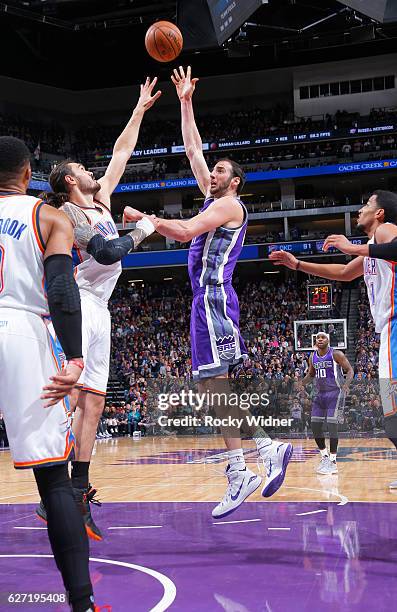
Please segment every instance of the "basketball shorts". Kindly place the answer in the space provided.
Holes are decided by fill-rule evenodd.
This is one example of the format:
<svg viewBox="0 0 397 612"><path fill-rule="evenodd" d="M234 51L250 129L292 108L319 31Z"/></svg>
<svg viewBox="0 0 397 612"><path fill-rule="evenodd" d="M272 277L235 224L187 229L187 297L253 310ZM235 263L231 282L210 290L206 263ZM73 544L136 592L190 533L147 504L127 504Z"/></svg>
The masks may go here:
<svg viewBox="0 0 397 612"><path fill-rule="evenodd" d="M397 438L397 318L392 318L389 323L384 326L380 335L379 362L379 378L380 392L385 422L385 431L390 438Z"/></svg>
<svg viewBox="0 0 397 612"><path fill-rule="evenodd" d="M74 452L74 437L72 432L68 398L49 408L44 408L45 401L40 399L44 387L60 369L60 362L53 339L41 316L25 311L12 309L0 309L0 358L1 378L0 411L3 413L12 456L15 468L24 468L45 467L64 463L73 458Z"/></svg>
<svg viewBox="0 0 397 612"><path fill-rule="evenodd" d="M81 390L105 397L109 374L111 339L111 317L106 303L92 295L81 291L82 331L82 349L85 367L79 380L76 386ZM52 323L50 323L49 328L61 355L64 358L63 352L55 333Z"/></svg>
<svg viewBox="0 0 397 612"><path fill-rule="evenodd" d="M311 415L311 420L315 422L326 421L332 423L337 423L338 421L339 412L343 410L345 394L339 389L329 391L319 391L313 399Z"/></svg>
<svg viewBox="0 0 397 612"><path fill-rule="evenodd" d="M190 330L191 336L192 362L193 378L198 380L227 374L230 366L235 365L247 358L247 350L239 329L239 306L237 294L230 283L223 285L209 285L199 289L194 295L192 304Z"/></svg>

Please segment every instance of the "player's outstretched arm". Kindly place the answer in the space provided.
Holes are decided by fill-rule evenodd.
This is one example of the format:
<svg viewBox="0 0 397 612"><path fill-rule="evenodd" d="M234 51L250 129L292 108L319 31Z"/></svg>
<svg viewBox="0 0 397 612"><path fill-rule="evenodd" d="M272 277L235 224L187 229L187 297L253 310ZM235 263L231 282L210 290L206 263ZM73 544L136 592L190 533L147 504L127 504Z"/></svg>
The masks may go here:
<svg viewBox="0 0 397 612"><path fill-rule="evenodd" d="M298 270L322 278L333 280L349 282L363 275L363 257L358 257L346 265L340 264L323 264L311 263L297 259L291 254L285 251L274 251L269 255L269 259L276 265L283 265L293 270Z"/></svg>
<svg viewBox="0 0 397 612"><path fill-rule="evenodd" d="M122 260L127 254L138 247L140 243L155 231L154 221L155 217L145 217L138 221L135 229L123 236L108 240L98 233L88 224L82 224L75 227L74 232L74 242L77 247L85 250L99 263L103 265L111 265Z"/></svg>
<svg viewBox="0 0 397 612"><path fill-rule="evenodd" d="M185 149L193 173L203 194L207 195L210 184L210 173L203 154L202 146L202 142L195 120L192 102L192 98L198 78L191 78L191 67L188 66L186 73L181 65L179 69L175 69L171 79L175 86L181 105L182 136Z"/></svg>
<svg viewBox="0 0 397 612"><path fill-rule="evenodd" d="M330 235L325 241L323 249L326 251L331 247L336 248L346 254L364 256L392 261L397 261L397 226L390 223L386 223L379 226L375 232L376 244L370 244L360 245L352 244L344 235Z"/></svg>
<svg viewBox="0 0 397 612"><path fill-rule="evenodd" d="M151 108L161 95L161 91L153 92L155 86L157 82L157 76L152 81L147 77L146 82L140 86L140 96L138 102L128 123L114 145L113 154L105 174L99 181L101 189L95 197L100 201L109 201L111 195L118 184L125 170L127 164L135 148L137 141L142 120L146 111Z"/></svg>
<svg viewBox="0 0 397 612"><path fill-rule="evenodd" d="M213 230L219 227L224 226L228 223L235 223L236 228L243 223L243 212L242 208L235 199L229 196L225 196L209 206L205 211L195 216L188 220L168 220L156 218L154 224L157 232L165 237L172 238L181 242L188 242L195 237Z"/></svg>
<svg viewBox="0 0 397 612"><path fill-rule="evenodd" d="M64 213L45 205L40 212L40 226L44 233L46 245L44 256L44 267L47 284L47 292L49 309L56 334L62 346L69 363L64 370L52 378L50 383L44 388L42 398L47 400L46 407L52 406L69 394L80 377L83 368L82 355L81 316L80 294L73 273L73 264L71 256L71 250L73 242L73 229L71 223Z"/></svg>

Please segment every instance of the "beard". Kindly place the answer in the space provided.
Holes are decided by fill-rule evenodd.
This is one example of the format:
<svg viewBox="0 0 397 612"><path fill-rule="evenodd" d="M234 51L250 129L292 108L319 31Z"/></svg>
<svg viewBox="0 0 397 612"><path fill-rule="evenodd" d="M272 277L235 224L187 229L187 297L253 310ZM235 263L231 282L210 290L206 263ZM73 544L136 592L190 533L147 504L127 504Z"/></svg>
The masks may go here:
<svg viewBox="0 0 397 612"><path fill-rule="evenodd" d="M83 194L90 195L94 195L98 193L100 191L101 187L98 181L94 180L88 181L86 183L82 182L80 185L80 189Z"/></svg>
<svg viewBox="0 0 397 612"><path fill-rule="evenodd" d="M359 222L356 226L356 229L357 231L366 233L365 227L360 223Z"/></svg>
<svg viewBox="0 0 397 612"><path fill-rule="evenodd" d="M230 185L230 180L227 184L227 182L219 183L216 187L212 188L210 186L210 193L212 196L221 197L226 193Z"/></svg>

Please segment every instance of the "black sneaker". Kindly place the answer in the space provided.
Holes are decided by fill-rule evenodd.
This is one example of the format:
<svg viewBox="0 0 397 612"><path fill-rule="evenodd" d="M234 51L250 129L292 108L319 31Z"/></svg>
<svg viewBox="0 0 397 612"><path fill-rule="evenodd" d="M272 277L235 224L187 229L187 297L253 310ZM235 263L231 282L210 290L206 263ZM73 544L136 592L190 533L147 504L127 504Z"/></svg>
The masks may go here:
<svg viewBox="0 0 397 612"><path fill-rule="evenodd" d="M40 500L40 504L37 507L35 511L38 518L45 522L47 525L47 517L46 510L44 506L44 504L42 500Z"/></svg>
<svg viewBox="0 0 397 612"><path fill-rule="evenodd" d="M83 515L86 531L89 537L97 541L101 541L103 538L101 532L95 523L92 517L89 504L92 503L101 507L101 503L95 498L96 490L89 485L89 489L79 489L73 488L75 499ZM47 523L47 515L42 499L36 509L36 514L39 519Z"/></svg>
<svg viewBox="0 0 397 612"><path fill-rule="evenodd" d="M97 541L101 541L103 538L101 532L95 523L91 514L90 503L100 506L103 505L94 497L97 491L90 486L86 489L78 489L73 487L73 490L76 501L82 513L87 533L90 538Z"/></svg>

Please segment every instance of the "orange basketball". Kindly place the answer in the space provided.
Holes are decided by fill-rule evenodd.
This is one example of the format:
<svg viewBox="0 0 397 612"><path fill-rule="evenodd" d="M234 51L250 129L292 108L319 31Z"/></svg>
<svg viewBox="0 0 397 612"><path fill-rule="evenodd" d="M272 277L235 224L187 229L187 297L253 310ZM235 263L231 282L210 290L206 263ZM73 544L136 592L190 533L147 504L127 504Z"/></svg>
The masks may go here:
<svg viewBox="0 0 397 612"><path fill-rule="evenodd" d="M169 62L176 59L182 51L183 45L183 37L178 27L173 23L166 21L158 21L150 26L145 37L145 44L147 51L152 58L160 62Z"/></svg>

